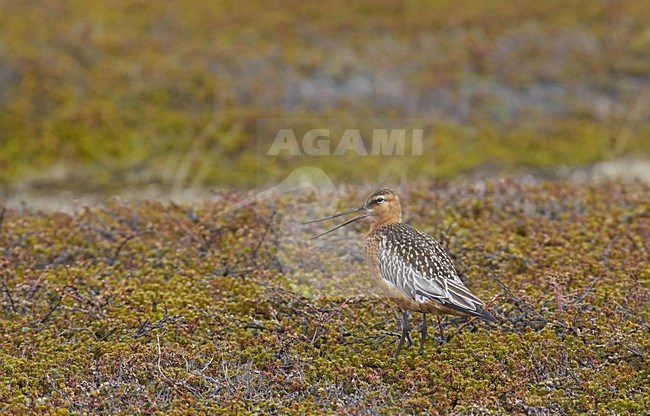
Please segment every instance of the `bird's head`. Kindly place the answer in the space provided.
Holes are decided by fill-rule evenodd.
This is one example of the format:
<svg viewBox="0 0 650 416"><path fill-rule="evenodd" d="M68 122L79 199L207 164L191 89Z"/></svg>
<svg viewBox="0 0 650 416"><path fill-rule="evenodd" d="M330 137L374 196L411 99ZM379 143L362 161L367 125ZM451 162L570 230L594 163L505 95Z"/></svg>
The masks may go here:
<svg viewBox="0 0 650 416"><path fill-rule="evenodd" d="M362 205L342 212L318 219L308 221L303 223L305 224L323 221L354 213L361 212L360 214L329 230L312 238L317 238L360 219L369 218L373 229L387 224L401 222L402 218L399 197L394 191L386 188L382 188L373 192Z"/></svg>
<svg viewBox="0 0 650 416"><path fill-rule="evenodd" d="M388 223L401 222L402 218L400 201L398 195L390 189L382 188L373 192L367 199L363 206L372 223L376 227Z"/></svg>

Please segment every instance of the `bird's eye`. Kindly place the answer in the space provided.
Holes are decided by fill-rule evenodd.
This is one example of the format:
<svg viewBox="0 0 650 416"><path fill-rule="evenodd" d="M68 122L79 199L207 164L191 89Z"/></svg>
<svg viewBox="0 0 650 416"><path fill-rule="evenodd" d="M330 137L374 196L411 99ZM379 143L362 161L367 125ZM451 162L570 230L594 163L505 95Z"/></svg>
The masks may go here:
<svg viewBox="0 0 650 416"><path fill-rule="evenodd" d="M381 197L376 198L375 201L375 202L379 204L384 202L385 200L385 198L380 196Z"/></svg>

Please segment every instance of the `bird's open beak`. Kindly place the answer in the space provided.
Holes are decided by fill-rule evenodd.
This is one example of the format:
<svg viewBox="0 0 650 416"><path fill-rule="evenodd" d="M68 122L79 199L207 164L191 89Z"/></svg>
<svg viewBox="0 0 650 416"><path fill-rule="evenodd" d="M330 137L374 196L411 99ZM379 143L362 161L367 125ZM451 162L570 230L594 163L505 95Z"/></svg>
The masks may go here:
<svg viewBox="0 0 650 416"><path fill-rule="evenodd" d="M308 224L327 220L336 218L341 216L350 214L365 210L365 206L361 204L361 206L322 218L303 222L303 224ZM365 212L352 218L339 225L328 230L311 238L311 239L315 239L338 229L344 226L354 222L367 217L371 214Z"/></svg>

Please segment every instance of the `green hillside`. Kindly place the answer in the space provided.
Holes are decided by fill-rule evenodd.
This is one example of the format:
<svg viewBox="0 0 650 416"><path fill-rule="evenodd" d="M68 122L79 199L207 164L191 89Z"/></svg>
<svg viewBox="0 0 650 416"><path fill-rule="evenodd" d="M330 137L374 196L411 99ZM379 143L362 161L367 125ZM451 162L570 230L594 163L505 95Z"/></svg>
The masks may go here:
<svg viewBox="0 0 650 416"><path fill-rule="evenodd" d="M638 1L595 2L587 1L510 2L394 1L322 2L196 1L143 2L138 0L53 2L6 0L0 6L0 183L6 192L26 189L101 192L155 185L166 191L191 186L260 186L263 179L283 177L280 172L307 164L302 158L260 158L257 151L272 138L257 128L262 117L310 118L314 127L337 129L350 117L416 118L427 127L423 157L396 163L395 171L409 171L409 178L449 178L477 171L551 171L558 165L581 166L608 159L629 156L647 157L650 146L649 110L650 106L650 40L647 29L650 6ZM345 158L309 160L309 166L320 167L335 181L374 181L387 158Z"/></svg>

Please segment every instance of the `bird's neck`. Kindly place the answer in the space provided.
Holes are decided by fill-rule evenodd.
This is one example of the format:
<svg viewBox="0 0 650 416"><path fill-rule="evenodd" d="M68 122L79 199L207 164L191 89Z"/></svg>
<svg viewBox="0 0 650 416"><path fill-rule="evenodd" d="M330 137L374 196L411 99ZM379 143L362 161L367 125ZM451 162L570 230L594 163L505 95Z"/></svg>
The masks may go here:
<svg viewBox="0 0 650 416"><path fill-rule="evenodd" d="M401 223L402 221L401 213L397 216L392 216L388 218L377 218L372 221L370 231L371 233L376 230L380 229L393 224Z"/></svg>

